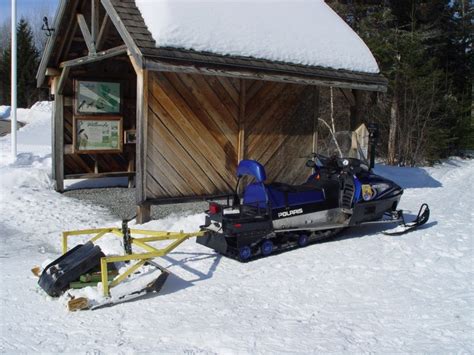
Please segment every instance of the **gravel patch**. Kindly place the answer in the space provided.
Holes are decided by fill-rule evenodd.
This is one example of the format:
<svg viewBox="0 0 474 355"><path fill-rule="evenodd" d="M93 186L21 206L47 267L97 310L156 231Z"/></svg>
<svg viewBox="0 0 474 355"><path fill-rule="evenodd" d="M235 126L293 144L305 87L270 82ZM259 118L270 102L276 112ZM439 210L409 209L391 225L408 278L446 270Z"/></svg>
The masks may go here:
<svg viewBox="0 0 474 355"><path fill-rule="evenodd" d="M87 201L93 204L106 208L115 216L120 219L130 219L136 215L135 188L125 188L115 187L113 188L103 188L68 190L63 194L71 198ZM152 219L159 219L174 214L190 213L195 214L205 211L208 206L208 202L197 202L161 205L151 205L151 213Z"/></svg>

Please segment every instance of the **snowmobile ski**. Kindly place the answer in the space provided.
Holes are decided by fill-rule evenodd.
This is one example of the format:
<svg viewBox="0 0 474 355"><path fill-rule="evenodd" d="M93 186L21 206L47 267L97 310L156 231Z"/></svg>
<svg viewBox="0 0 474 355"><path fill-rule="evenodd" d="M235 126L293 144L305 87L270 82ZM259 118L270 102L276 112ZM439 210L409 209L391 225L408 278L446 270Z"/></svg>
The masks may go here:
<svg viewBox="0 0 474 355"><path fill-rule="evenodd" d="M408 223L404 222L396 228L399 229L392 232L388 231L382 233L389 236L399 236L407 233L414 230L423 225L429 220L430 212L429 206L425 203L421 205L421 206L417 216L414 221Z"/></svg>

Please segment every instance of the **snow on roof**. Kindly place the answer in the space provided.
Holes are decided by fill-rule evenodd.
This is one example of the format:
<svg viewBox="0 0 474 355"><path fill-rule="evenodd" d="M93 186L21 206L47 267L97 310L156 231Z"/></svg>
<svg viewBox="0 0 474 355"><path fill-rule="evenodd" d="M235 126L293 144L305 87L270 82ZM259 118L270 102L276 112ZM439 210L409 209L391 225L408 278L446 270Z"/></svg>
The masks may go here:
<svg viewBox="0 0 474 355"><path fill-rule="evenodd" d="M146 24L158 46L181 48L218 54L250 57L268 60L369 73L378 73L379 69L374 57L366 45L354 31L322 0L289 0L283 1L269 0L135 0L141 12Z"/></svg>

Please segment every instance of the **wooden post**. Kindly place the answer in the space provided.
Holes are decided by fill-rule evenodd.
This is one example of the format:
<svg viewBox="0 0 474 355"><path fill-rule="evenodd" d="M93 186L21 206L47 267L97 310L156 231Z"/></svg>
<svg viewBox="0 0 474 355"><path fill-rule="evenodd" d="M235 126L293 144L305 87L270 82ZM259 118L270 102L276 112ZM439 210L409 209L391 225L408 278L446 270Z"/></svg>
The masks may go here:
<svg viewBox="0 0 474 355"><path fill-rule="evenodd" d="M312 152L315 153L317 152L318 144L318 130L320 111L320 89L318 86L314 86L313 93L313 131L312 148Z"/></svg>
<svg viewBox="0 0 474 355"><path fill-rule="evenodd" d="M63 95L56 92L54 96L54 106L53 129L53 175L56 182L55 188L59 192L64 192L64 120L63 115L64 111L63 102ZM57 76L54 80L59 80Z"/></svg>
<svg viewBox="0 0 474 355"><path fill-rule="evenodd" d="M146 196L146 168L147 146L148 107L148 70L142 68L139 63L137 63L134 57L130 56L131 62L137 75L137 90L136 125L137 129L136 132L137 136L136 149L135 179L136 193L136 199L138 206L138 213L141 223L147 222L151 218L149 210L150 207L145 206Z"/></svg>
<svg viewBox="0 0 474 355"><path fill-rule="evenodd" d="M128 156L128 165L127 170L130 174L131 173L135 171L135 155L131 152L129 152L127 156ZM133 175L129 175L128 180L128 188L130 188L134 187L134 184L135 178Z"/></svg>
<svg viewBox="0 0 474 355"><path fill-rule="evenodd" d="M81 14L77 14L77 21L81 30L84 40L89 52L89 54L95 54L96 52L95 46L95 42L90 32L85 19L83 15Z"/></svg>
<svg viewBox="0 0 474 355"><path fill-rule="evenodd" d="M239 122L238 145L238 151L237 158L238 162L245 158L245 113L246 91L246 87L244 79L240 79L240 84L239 107Z"/></svg>
<svg viewBox="0 0 474 355"><path fill-rule="evenodd" d="M151 220L151 205L149 204L142 204L137 206L137 212L136 223L139 224L143 224Z"/></svg>
<svg viewBox="0 0 474 355"><path fill-rule="evenodd" d="M362 123L362 113L363 95L361 91L359 90L352 90L354 101L350 108L350 130L353 131Z"/></svg>
<svg viewBox="0 0 474 355"><path fill-rule="evenodd" d="M91 0L91 36L94 43L95 48L96 47L99 29L99 0Z"/></svg>

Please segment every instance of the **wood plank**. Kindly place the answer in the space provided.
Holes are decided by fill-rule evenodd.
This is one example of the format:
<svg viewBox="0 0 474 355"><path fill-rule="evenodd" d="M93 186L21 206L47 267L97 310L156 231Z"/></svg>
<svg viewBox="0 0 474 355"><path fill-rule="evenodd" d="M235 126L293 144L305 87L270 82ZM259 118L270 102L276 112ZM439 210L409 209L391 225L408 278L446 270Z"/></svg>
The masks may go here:
<svg viewBox="0 0 474 355"><path fill-rule="evenodd" d="M247 100L252 100L252 99L259 91L264 85L269 83L261 80L247 80L251 83L247 89Z"/></svg>
<svg viewBox="0 0 474 355"><path fill-rule="evenodd" d="M64 117L63 96L60 94L55 94L54 107L53 138L54 136L53 145L53 156L54 176L56 183L55 190L59 192L64 192Z"/></svg>
<svg viewBox="0 0 474 355"><path fill-rule="evenodd" d="M274 115L272 121L272 130L268 131L263 134L255 134L251 137L249 137L249 153L253 158L258 160L265 164L269 161L282 145L286 136L292 134L293 128L298 120L293 120L293 114L297 111L300 101L305 101L308 95L309 94L303 95L300 90L295 90L293 94L288 97L287 101L281 101L285 103L286 110L281 110ZM311 130L307 132L311 135Z"/></svg>
<svg viewBox="0 0 474 355"><path fill-rule="evenodd" d="M82 14L79 13L75 16L77 16L77 21L78 23L86 45L90 54L95 54L96 52L95 43L90 32L84 17Z"/></svg>
<svg viewBox="0 0 474 355"><path fill-rule="evenodd" d="M156 143L158 150L173 163L174 169L187 181L194 186L197 185L195 188L197 194L204 194L216 187L214 185L207 175L189 154L181 145L160 119L160 118L152 113L149 113L150 118L149 122L150 126L149 132L150 136L150 140Z"/></svg>
<svg viewBox="0 0 474 355"><path fill-rule="evenodd" d="M227 110L231 114L229 118L232 118L237 123L239 119L239 103L235 103L232 98L227 92L226 90L218 79L218 77L207 76L205 79L208 84L213 91L217 96L222 104L224 105Z"/></svg>
<svg viewBox="0 0 474 355"><path fill-rule="evenodd" d="M65 175L66 180L67 179L82 179L97 178L118 177L125 177L132 176L136 173L126 171L122 171L120 172L116 172L96 173L97 172L87 173L71 174Z"/></svg>
<svg viewBox="0 0 474 355"><path fill-rule="evenodd" d="M259 136L263 133L273 131L278 127L278 123L285 117L285 112L295 104L304 87L298 86L292 86L283 90L277 99L271 103L271 104L259 118L256 122L249 123L248 127L249 131L248 146L250 151L258 142ZM251 116L250 112L247 116Z"/></svg>
<svg viewBox="0 0 474 355"><path fill-rule="evenodd" d="M181 113L194 128L198 132L202 135L207 144L211 146L216 155L220 156L220 161L225 161L229 159L236 160L236 150L230 142L227 137L222 134L222 129L215 121L209 117L209 113L204 108L201 101L194 94L180 76L172 73L167 73L162 76L158 74L157 77L160 77L160 85L162 85L167 95L174 103ZM234 133L237 135L237 128Z"/></svg>
<svg viewBox="0 0 474 355"><path fill-rule="evenodd" d="M189 93L180 81L174 78L173 85L160 73L154 73L154 77L160 81L152 81L152 90L153 94L157 100L169 114L173 122L166 124L177 124L173 121L179 122L179 129L183 132L187 139L192 141L200 155L203 155L209 163L225 182L231 181L235 178L230 172L229 162L236 163L236 151L231 148L225 137L216 133L217 128L209 125L209 121L203 122L202 116L203 112L199 104L193 96L189 96ZM181 95L175 90L178 89L186 96L186 101L183 100Z"/></svg>
<svg viewBox="0 0 474 355"><path fill-rule="evenodd" d="M314 87L313 90L313 127L312 148L312 152L315 153L317 152L318 144L319 118L320 116L320 91L319 87Z"/></svg>
<svg viewBox="0 0 474 355"><path fill-rule="evenodd" d="M147 143L147 129L148 121L147 123L148 109L148 79L149 81L148 71L141 69L138 65L134 65L137 76L137 95L136 118L137 128L136 132L137 136L136 165L136 198L138 206L146 200L146 193L145 189L146 185L146 149L145 147Z"/></svg>
<svg viewBox="0 0 474 355"><path fill-rule="evenodd" d="M161 71L181 73L209 75L225 76L233 79L232 84L238 78L259 80L308 85L313 85L329 87L336 87L361 90L387 92L387 87L385 81L375 82L371 83L355 81L349 78L339 77L335 78L331 77L319 77L315 75L311 75L305 76L300 74L284 73L268 71L253 71L245 69L236 69L222 66L218 68L210 66L210 68L192 65L172 64L155 61L147 61L146 65L149 70L156 71Z"/></svg>
<svg viewBox="0 0 474 355"><path fill-rule="evenodd" d="M94 48L98 48L96 46L98 37L99 29L99 0L90 0L91 2L91 34L92 40L94 44Z"/></svg>
<svg viewBox="0 0 474 355"><path fill-rule="evenodd" d="M143 59L142 54L137 45L131 36L114 6L110 0L101 0L101 2L111 20L120 36L126 45L131 54L133 58L133 63L134 61L136 66L143 69Z"/></svg>
<svg viewBox="0 0 474 355"><path fill-rule="evenodd" d="M182 171L178 171L182 157L177 157L172 154L167 154L169 150L166 143L165 144L161 143L164 136L160 135L152 128L153 124L150 124L149 133L150 134L149 141L149 157L150 164L152 163L161 167L166 171L170 178L171 183L179 190L182 196L192 195L193 194L198 195L204 193L205 190L202 185L197 182L195 177L190 173L190 169L179 169ZM159 124L159 117L152 121L157 125ZM163 181L161 185L165 185Z"/></svg>
<svg viewBox="0 0 474 355"><path fill-rule="evenodd" d="M149 204L142 204L137 206L137 215L136 220L137 224L143 224L151 220L151 205Z"/></svg>
<svg viewBox="0 0 474 355"><path fill-rule="evenodd" d="M60 68L73 67L81 65L88 64L110 58L125 54L127 53L127 49L126 45L123 45L112 48L96 53L92 56L90 55L70 60L66 61L60 63Z"/></svg>
<svg viewBox="0 0 474 355"><path fill-rule="evenodd" d="M238 163L245 158L245 125L246 111L245 113L246 105L246 90L245 83L243 79L241 79L240 82L239 108L239 124L238 147Z"/></svg>
<svg viewBox="0 0 474 355"><path fill-rule="evenodd" d="M236 137L238 130L236 122L237 119L233 120L227 118L231 115L212 90L203 76L197 75L180 75L180 79L184 82L201 105L203 109L207 112L209 118L214 121L220 132L224 135L235 150L237 149L236 142L237 142Z"/></svg>
<svg viewBox="0 0 474 355"><path fill-rule="evenodd" d="M163 166L160 164L155 164L150 160L152 155L148 155L146 159L147 159L147 173L153 176L155 180L159 182L159 184L163 187L167 194L167 196L179 196L181 195L179 190L173 183L169 176L168 172L164 170ZM147 194L147 197L151 197L154 195Z"/></svg>
<svg viewBox="0 0 474 355"><path fill-rule="evenodd" d="M278 98L283 91L284 90L288 90L291 86L271 82L267 82L252 98L253 99L248 100L246 105L248 108L248 116L247 118L249 122L253 122L256 119L262 115L268 105L272 105Z"/></svg>
<svg viewBox="0 0 474 355"><path fill-rule="evenodd" d="M96 44L96 48L99 52L101 50L103 46L106 41L107 37L110 27L110 19L107 13L105 13L104 18L103 18L99 32L97 36Z"/></svg>
<svg viewBox="0 0 474 355"><path fill-rule="evenodd" d="M152 196L157 193L161 196L168 196L169 198L169 193L160 185L159 181L155 178L151 172L146 172L147 176L146 178L147 184L146 188L147 188L146 192L147 196Z"/></svg>
<svg viewBox="0 0 474 355"><path fill-rule="evenodd" d="M230 82L228 78L221 76L216 76L217 80L219 80L219 81L226 91L230 96L235 104L236 105L240 104L239 103L239 93L235 88Z"/></svg>
<svg viewBox="0 0 474 355"><path fill-rule="evenodd" d="M67 67L63 68L60 76L58 81L56 85L56 94L62 95L63 93L64 88L69 75L70 69L70 67Z"/></svg>
<svg viewBox="0 0 474 355"><path fill-rule="evenodd" d="M180 176L176 172L170 165L166 160L164 156L156 149L151 142L148 147L147 166L148 169L168 192L174 196L184 196L188 194L188 188L186 185L186 181ZM148 194L147 197L153 198L157 196Z"/></svg>
<svg viewBox="0 0 474 355"><path fill-rule="evenodd" d="M215 155L199 135L187 121L176 108L159 86L152 80L151 85L153 93L150 97L149 106L153 113L161 119L164 125L170 129L176 138L195 160L205 170L212 181L219 191L225 191L229 189L228 180L220 175L218 171L222 168L222 166ZM223 175L227 176L226 172L221 171Z"/></svg>

